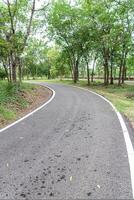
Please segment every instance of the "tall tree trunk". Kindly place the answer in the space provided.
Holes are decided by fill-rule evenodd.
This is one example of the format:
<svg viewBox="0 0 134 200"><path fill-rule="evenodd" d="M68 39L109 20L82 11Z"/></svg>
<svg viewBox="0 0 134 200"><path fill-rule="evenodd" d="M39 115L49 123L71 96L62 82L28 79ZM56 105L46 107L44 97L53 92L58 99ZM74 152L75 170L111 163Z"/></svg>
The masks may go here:
<svg viewBox="0 0 134 200"><path fill-rule="evenodd" d="M78 68L79 62L78 58L76 61L76 78L77 82L79 78L79 69Z"/></svg>
<svg viewBox="0 0 134 200"><path fill-rule="evenodd" d="M113 82L113 60L111 56L111 60L110 73L110 83L112 86Z"/></svg>
<svg viewBox="0 0 134 200"><path fill-rule="evenodd" d="M91 82L93 82L94 75L95 63L97 58L96 55L94 59L93 66L91 76Z"/></svg>
<svg viewBox="0 0 134 200"><path fill-rule="evenodd" d="M122 69L122 65L120 65L119 72L118 82L118 86L122 85L121 84L121 79Z"/></svg>
<svg viewBox="0 0 134 200"><path fill-rule="evenodd" d="M125 66L123 64L122 70L122 74L121 83L124 84L125 74Z"/></svg>
<svg viewBox="0 0 134 200"><path fill-rule="evenodd" d="M12 70L10 65L9 67L9 79L11 83L12 81Z"/></svg>
<svg viewBox="0 0 134 200"><path fill-rule="evenodd" d="M73 70L73 75L74 83L77 83L77 78L76 65L74 65Z"/></svg>
<svg viewBox="0 0 134 200"><path fill-rule="evenodd" d="M126 59L127 53L126 51L124 57L123 61L122 74L122 84L124 84L125 77L126 65Z"/></svg>
<svg viewBox="0 0 134 200"><path fill-rule="evenodd" d="M106 67L104 62L104 85L106 85Z"/></svg>
<svg viewBox="0 0 134 200"><path fill-rule="evenodd" d="M120 62L119 73L118 82L118 86L122 85L121 84L122 72L123 64L123 60L124 54L123 56L124 52L122 52L121 61Z"/></svg>
<svg viewBox="0 0 134 200"><path fill-rule="evenodd" d="M16 73L18 61L16 56L14 55L12 50L11 49L10 56L10 61L12 76L11 75L12 79L12 82L16 83L17 79L17 77Z"/></svg>
<svg viewBox="0 0 134 200"><path fill-rule="evenodd" d="M109 66L107 66L107 86L109 83Z"/></svg>
<svg viewBox="0 0 134 200"><path fill-rule="evenodd" d="M110 77L110 84L113 85L113 66L111 64Z"/></svg>
<svg viewBox="0 0 134 200"><path fill-rule="evenodd" d="M107 59L106 58L104 65L104 85L108 85L109 81L109 72Z"/></svg>
<svg viewBox="0 0 134 200"><path fill-rule="evenodd" d="M12 80L15 84L17 80L16 75L16 63L12 63Z"/></svg>
<svg viewBox="0 0 134 200"><path fill-rule="evenodd" d="M9 70L9 79L11 83L12 81L12 70L11 66L10 55L8 60Z"/></svg>
<svg viewBox="0 0 134 200"><path fill-rule="evenodd" d="M108 64L109 56L109 49L106 49L104 46L103 51L104 65L104 85L108 85L109 83L109 68Z"/></svg>
<svg viewBox="0 0 134 200"><path fill-rule="evenodd" d="M19 72L19 81L21 84L22 80L22 67L20 62L18 66Z"/></svg>
<svg viewBox="0 0 134 200"><path fill-rule="evenodd" d="M18 73L19 81L21 84L22 80L22 60L19 56L16 60L17 60L18 68Z"/></svg>
<svg viewBox="0 0 134 200"><path fill-rule="evenodd" d="M90 85L90 74L89 70L88 61L86 61L87 69L87 74L88 86Z"/></svg>
<svg viewBox="0 0 134 200"><path fill-rule="evenodd" d="M73 72L74 70L74 83L77 83L78 79L79 70L78 72L78 70L79 60L77 59L74 65Z"/></svg>
<svg viewBox="0 0 134 200"><path fill-rule="evenodd" d="M127 67L125 67L125 80L127 80Z"/></svg>

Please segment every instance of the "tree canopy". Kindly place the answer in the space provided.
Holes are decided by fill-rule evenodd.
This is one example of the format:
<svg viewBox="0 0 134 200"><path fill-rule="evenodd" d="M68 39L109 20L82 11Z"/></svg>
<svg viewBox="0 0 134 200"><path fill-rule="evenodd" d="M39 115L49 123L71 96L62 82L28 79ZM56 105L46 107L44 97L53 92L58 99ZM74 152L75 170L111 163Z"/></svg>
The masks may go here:
<svg viewBox="0 0 134 200"><path fill-rule="evenodd" d="M5 71L8 81L12 82L21 81L22 77L26 76L39 77L45 76L49 78L64 77L72 77L75 83L78 81L79 77L87 78L89 84L93 79L94 75L99 76L104 79L104 85L113 84L115 78L118 79L118 85L123 84L125 79L134 75L134 54L133 50L134 36L134 0L77 0L73 1L65 0L52 0L47 4L42 2L39 9L36 7L37 3L36 0L6 0L4 1L0 1L0 65Z"/></svg>

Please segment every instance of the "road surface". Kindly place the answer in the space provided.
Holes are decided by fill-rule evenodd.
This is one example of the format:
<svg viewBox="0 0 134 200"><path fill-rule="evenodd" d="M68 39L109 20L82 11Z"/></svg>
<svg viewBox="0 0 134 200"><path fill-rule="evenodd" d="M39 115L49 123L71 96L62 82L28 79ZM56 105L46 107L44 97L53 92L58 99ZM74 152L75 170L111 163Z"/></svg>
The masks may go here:
<svg viewBox="0 0 134 200"><path fill-rule="evenodd" d="M130 173L126 147L121 127L118 118L110 105L99 97L89 92L68 86L56 84L47 84L56 91L56 95L54 99L43 108L29 117L12 127L0 133L0 199L86 199L132 199L132 191Z"/></svg>

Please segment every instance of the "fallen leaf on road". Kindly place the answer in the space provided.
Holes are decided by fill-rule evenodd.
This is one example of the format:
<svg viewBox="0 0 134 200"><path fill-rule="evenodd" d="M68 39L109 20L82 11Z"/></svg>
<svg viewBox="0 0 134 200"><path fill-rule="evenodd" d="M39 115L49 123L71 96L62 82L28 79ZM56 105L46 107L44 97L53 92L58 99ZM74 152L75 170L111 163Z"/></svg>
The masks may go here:
<svg viewBox="0 0 134 200"><path fill-rule="evenodd" d="M72 181L72 176L70 176L70 181Z"/></svg>

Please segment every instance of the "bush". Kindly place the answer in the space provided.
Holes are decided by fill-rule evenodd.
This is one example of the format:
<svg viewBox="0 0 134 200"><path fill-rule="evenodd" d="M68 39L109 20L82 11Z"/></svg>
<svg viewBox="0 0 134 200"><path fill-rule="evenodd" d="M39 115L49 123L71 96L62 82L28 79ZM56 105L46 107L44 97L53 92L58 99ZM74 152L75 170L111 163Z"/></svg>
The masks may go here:
<svg viewBox="0 0 134 200"><path fill-rule="evenodd" d="M6 78L7 77L6 73L4 69L0 68L0 79L2 79L2 80Z"/></svg>
<svg viewBox="0 0 134 200"><path fill-rule="evenodd" d="M11 96L16 94L21 91L21 87L19 83L9 83L7 84L5 89L9 96L10 95Z"/></svg>

